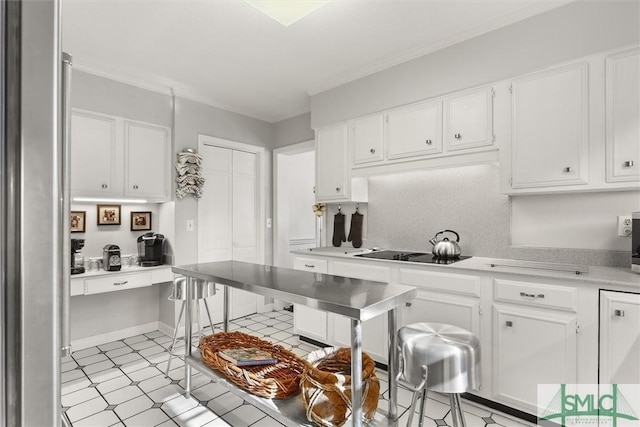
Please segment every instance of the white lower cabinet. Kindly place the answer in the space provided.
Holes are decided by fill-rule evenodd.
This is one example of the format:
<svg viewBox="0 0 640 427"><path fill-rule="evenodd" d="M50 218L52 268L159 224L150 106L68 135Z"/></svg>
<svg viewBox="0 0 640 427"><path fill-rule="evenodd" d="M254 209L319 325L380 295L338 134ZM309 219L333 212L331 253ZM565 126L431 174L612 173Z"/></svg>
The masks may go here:
<svg viewBox="0 0 640 427"><path fill-rule="evenodd" d="M509 406L533 414L537 414L537 389L539 384L575 384L577 379L577 330L576 299L577 289L569 287L518 281L495 280L493 315L492 382L494 399Z"/></svg>
<svg viewBox="0 0 640 427"><path fill-rule="evenodd" d="M298 304L294 304L293 326L294 334L304 336L327 344L327 312ZM326 259L322 259L315 257L308 257L296 256L294 259L294 269L299 270L318 273L327 273L328 263Z"/></svg>
<svg viewBox="0 0 640 427"><path fill-rule="evenodd" d="M640 384L640 294L635 293L600 291L600 335L599 384Z"/></svg>

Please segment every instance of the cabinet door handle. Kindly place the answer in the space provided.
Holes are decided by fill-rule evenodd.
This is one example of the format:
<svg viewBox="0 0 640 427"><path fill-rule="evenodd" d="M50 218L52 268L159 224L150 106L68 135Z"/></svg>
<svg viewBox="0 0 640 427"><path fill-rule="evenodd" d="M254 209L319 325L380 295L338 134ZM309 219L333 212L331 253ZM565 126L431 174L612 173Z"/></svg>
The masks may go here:
<svg viewBox="0 0 640 427"><path fill-rule="evenodd" d="M569 173L573 171L573 168L571 167L566 167L562 170L566 173Z"/></svg>
<svg viewBox="0 0 640 427"><path fill-rule="evenodd" d="M454 133L454 138L457 139L461 139L461 135L460 133L456 133L455 135Z"/></svg>
<svg viewBox="0 0 640 427"><path fill-rule="evenodd" d="M634 164L634 162L632 161L625 161L623 166L626 167L632 167Z"/></svg>
<svg viewBox="0 0 640 427"><path fill-rule="evenodd" d="M520 292L520 296L524 297L535 298L545 298L545 295L543 294L531 294L523 292Z"/></svg>
<svg viewBox="0 0 640 427"><path fill-rule="evenodd" d="M305 267L310 268L315 268L315 265L305 264Z"/></svg>
<svg viewBox="0 0 640 427"><path fill-rule="evenodd" d="M625 314L624 310L621 310L617 309L615 310L614 311L614 316L619 317L624 317L625 315Z"/></svg>
<svg viewBox="0 0 640 427"><path fill-rule="evenodd" d="M427 139L426 142L427 145L431 145L432 144L432 140L431 139Z"/></svg>
<svg viewBox="0 0 640 427"><path fill-rule="evenodd" d="M137 190L139 188L137 184L134 184L133 187L133 189Z"/></svg>
<svg viewBox="0 0 640 427"><path fill-rule="evenodd" d="M506 321L505 323L506 327L513 327L513 322L511 321Z"/></svg>
<svg viewBox="0 0 640 427"><path fill-rule="evenodd" d="M128 284L128 281L123 281L121 282L114 282L113 285L116 286L120 286Z"/></svg>
<svg viewBox="0 0 640 427"><path fill-rule="evenodd" d="M336 192L340 192L341 188L340 187L336 187Z"/></svg>
<svg viewBox="0 0 640 427"><path fill-rule="evenodd" d="M407 307L411 307L412 305L412 303L410 302L406 302L405 305Z"/></svg>
<svg viewBox="0 0 640 427"><path fill-rule="evenodd" d="M103 184L102 183L101 188L104 189L108 188L108 185L107 184Z"/></svg>
<svg viewBox="0 0 640 427"><path fill-rule="evenodd" d="M370 151L371 154L375 154L376 150L373 148L371 148Z"/></svg>

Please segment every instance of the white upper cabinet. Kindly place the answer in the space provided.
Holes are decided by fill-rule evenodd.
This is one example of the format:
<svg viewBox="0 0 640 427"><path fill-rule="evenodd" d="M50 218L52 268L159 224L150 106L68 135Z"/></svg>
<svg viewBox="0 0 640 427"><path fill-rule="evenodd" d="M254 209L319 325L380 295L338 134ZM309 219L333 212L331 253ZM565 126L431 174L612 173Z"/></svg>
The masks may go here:
<svg viewBox="0 0 640 427"><path fill-rule="evenodd" d="M640 177L640 49L635 48L606 57L606 65L606 178L606 182L637 181Z"/></svg>
<svg viewBox="0 0 640 427"><path fill-rule="evenodd" d="M514 81L512 88L512 127L511 168L512 188L542 187L579 184L588 184L587 152L588 148L588 67L586 61L575 64L525 76Z"/></svg>
<svg viewBox="0 0 640 427"><path fill-rule="evenodd" d="M348 199L348 184L347 179L349 175L348 170L347 155L348 151L348 125L345 123L327 127L318 130L316 136L316 201L343 201Z"/></svg>
<svg viewBox="0 0 640 427"><path fill-rule="evenodd" d="M445 115L444 120L444 138L446 151L458 150L492 145L494 141L493 126L493 99L494 93L493 88L483 88L454 95L445 99L444 104Z"/></svg>
<svg viewBox="0 0 640 427"><path fill-rule="evenodd" d="M170 155L171 149L169 128L86 111L74 110L72 114L71 127L71 196L134 198L142 198L152 201L165 201L170 199L170 184L171 170Z"/></svg>
<svg viewBox="0 0 640 427"><path fill-rule="evenodd" d="M170 147L170 142L168 129L164 127L133 122L128 120L124 122L125 172L125 195L132 197L142 197L163 199L169 197L169 184L166 178L167 174L171 167L169 159Z"/></svg>
<svg viewBox="0 0 640 427"><path fill-rule="evenodd" d="M378 115L355 120L351 124L351 128L353 143L353 164L362 164L380 161L384 160L383 139L383 115Z"/></svg>
<svg viewBox="0 0 640 427"><path fill-rule="evenodd" d="M73 195L108 197L118 194L116 162L116 118L87 112L73 111L71 123L71 191Z"/></svg>
<svg viewBox="0 0 640 427"><path fill-rule="evenodd" d="M442 152L441 123L441 101L423 103L391 111L386 114L386 135L387 155L388 159L397 159L438 153Z"/></svg>

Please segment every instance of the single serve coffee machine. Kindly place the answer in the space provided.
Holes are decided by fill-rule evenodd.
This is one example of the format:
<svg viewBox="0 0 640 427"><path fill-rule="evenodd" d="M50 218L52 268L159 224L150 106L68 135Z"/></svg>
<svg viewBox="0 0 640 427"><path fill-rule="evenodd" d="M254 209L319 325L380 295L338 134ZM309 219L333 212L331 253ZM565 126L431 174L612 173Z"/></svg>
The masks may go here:
<svg viewBox="0 0 640 427"><path fill-rule="evenodd" d="M85 244L85 239L71 239L71 274L80 274L85 273L84 258L81 251Z"/></svg>
<svg viewBox="0 0 640 427"><path fill-rule="evenodd" d="M151 232L149 232L137 238L137 242L138 254L140 262L140 266L144 267L155 266L163 264L163 253L164 235Z"/></svg>
<svg viewBox="0 0 640 427"><path fill-rule="evenodd" d="M103 247L103 269L107 271L121 271L121 255L119 246L112 244L108 244Z"/></svg>

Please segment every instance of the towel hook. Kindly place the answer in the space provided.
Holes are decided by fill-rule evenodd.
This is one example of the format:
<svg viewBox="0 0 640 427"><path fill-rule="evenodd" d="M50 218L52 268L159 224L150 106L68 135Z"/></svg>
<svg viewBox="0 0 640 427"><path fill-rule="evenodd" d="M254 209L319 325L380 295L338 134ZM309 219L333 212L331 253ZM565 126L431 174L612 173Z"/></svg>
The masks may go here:
<svg viewBox="0 0 640 427"><path fill-rule="evenodd" d="M338 205L338 213L341 213L341 205Z"/></svg>
<svg viewBox="0 0 640 427"><path fill-rule="evenodd" d="M356 213L359 213L359 203L357 203L356 206Z"/></svg>

